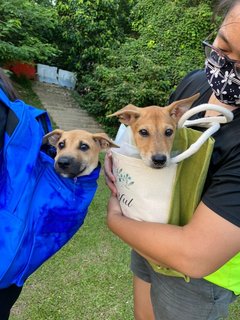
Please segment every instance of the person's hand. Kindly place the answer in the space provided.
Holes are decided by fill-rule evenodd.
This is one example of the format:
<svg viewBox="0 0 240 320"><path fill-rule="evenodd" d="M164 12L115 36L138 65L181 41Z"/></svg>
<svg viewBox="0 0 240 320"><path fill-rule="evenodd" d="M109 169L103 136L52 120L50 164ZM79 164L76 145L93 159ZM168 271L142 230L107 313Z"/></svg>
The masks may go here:
<svg viewBox="0 0 240 320"><path fill-rule="evenodd" d="M110 152L108 152L105 157L104 164L104 168L105 180L107 185L111 191L114 196L118 195L117 194L117 190L115 184L115 178L112 171L112 156Z"/></svg>
<svg viewBox="0 0 240 320"><path fill-rule="evenodd" d="M110 229L116 224L119 219L119 218L123 217L123 216L119 201L115 195L114 197L113 193L110 198L108 203L107 216L107 223Z"/></svg>

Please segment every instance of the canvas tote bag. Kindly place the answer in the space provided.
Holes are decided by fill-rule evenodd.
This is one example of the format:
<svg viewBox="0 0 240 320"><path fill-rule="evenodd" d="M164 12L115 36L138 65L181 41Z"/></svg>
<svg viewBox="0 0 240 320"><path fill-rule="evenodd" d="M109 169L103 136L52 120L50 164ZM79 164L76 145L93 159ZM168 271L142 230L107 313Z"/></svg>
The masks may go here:
<svg viewBox="0 0 240 320"><path fill-rule="evenodd" d="M200 200L208 169L214 145L214 140L211 136L220 128L220 123L226 123L232 120L233 116L232 112L220 106L211 104L203 104L189 110L183 115L179 121L174 141L171 161L170 165L161 169L154 169L146 166L140 158L139 153L134 143L130 127L126 127L122 124L119 129L115 142L120 145L120 149L112 148L113 170L116 180L116 186L118 193L118 198L124 215L135 220L163 223L167 223L181 226L185 225L191 218ZM190 281L188 277L174 270L151 264L155 271L168 275L184 277L186 281ZM187 120L194 115L207 110L214 110L220 112L221 116L201 118L194 120ZM195 126L207 129L202 131L189 128Z"/></svg>
<svg viewBox="0 0 240 320"><path fill-rule="evenodd" d="M146 166L140 158L139 153L134 143L130 127L120 126L115 142L120 145L120 149L112 148L113 170L116 180L116 186L118 193L118 198L124 215L135 220L163 223L167 223L181 226L186 224L192 216L200 200L208 169L214 145L214 140L211 136L220 128L220 123L226 123L232 120L233 116L232 112L220 106L211 104L203 104L189 110L183 115L179 121L174 141L171 161L170 165L161 169L154 169ZM186 276L174 270L151 264L155 271L168 275L184 277L187 282L190 279ZM194 120L187 120L194 115L207 110L214 110L220 112L221 116L201 118ZM195 126L207 129L201 131L189 128Z"/></svg>
<svg viewBox="0 0 240 320"><path fill-rule="evenodd" d="M233 116L232 112L220 106L207 104L204 104L193 108L186 112L179 121L177 131L175 136L172 155L179 153L171 158L170 165L161 169L154 169L146 166L140 158L139 153L133 141L130 127L126 127L121 125L115 141L121 148L112 148L113 166L113 172L116 178L116 185L118 192L118 196L124 215L140 221L149 221L163 223L169 223L177 225L182 225L186 224L193 213L199 201L205 180L214 144L214 139L210 136L219 129L221 123L225 123L232 120ZM215 117L209 117L192 120L186 120L195 114L209 109L218 111L223 115ZM206 127L207 129L202 132L188 127L191 126Z"/></svg>

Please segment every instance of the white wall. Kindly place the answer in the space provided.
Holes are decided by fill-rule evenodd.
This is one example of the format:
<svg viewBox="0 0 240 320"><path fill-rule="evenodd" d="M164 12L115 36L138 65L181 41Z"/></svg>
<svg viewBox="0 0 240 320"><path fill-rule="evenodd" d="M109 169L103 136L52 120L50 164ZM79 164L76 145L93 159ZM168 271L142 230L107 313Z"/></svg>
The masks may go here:
<svg viewBox="0 0 240 320"><path fill-rule="evenodd" d="M41 64L37 64L37 71L38 79L40 82L44 82L54 84L56 84L60 86L66 87L70 89L74 89L76 84L76 75L75 73L60 69L57 69L57 67L52 67L47 65Z"/></svg>

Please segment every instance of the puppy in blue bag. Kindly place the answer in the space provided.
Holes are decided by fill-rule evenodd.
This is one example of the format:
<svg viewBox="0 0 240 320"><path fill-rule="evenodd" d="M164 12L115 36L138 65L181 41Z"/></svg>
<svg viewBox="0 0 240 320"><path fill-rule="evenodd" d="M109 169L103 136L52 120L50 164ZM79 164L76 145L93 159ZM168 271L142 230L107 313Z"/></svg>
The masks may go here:
<svg viewBox="0 0 240 320"><path fill-rule="evenodd" d="M32 107L19 100L10 100L6 93L10 91L10 84L5 81L4 91L0 88L0 127L1 131L0 150L0 213L1 217L0 230L0 320L8 319L11 307L17 298L25 281L42 263L48 259L64 246L79 229L83 223L89 207L97 188L97 180L101 169L98 160L99 151L116 146L106 134L94 134L81 130L74 130L66 132L58 129L53 131L47 112Z"/></svg>

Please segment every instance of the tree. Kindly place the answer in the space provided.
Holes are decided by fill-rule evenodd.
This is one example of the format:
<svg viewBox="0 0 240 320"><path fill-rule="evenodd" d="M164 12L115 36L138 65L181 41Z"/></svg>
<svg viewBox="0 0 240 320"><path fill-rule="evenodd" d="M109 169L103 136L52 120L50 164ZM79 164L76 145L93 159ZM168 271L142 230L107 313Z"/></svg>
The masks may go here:
<svg viewBox="0 0 240 320"><path fill-rule="evenodd" d="M134 37L129 37L118 49L111 50L103 62L98 64L91 75L85 75L80 83L81 103L90 112L95 115L110 133L114 126L118 127L117 121L105 116L112 113L130 102L138 106L157 105L166 105L171 92L184 76L190 71L204 67L204 55L201 41L215 28L211 21L212 12L210 0L201 1L183 0L138 0L132 11L131 19Z"/></svg>
<svg viewBox="0 0 240 320"><path fill-rule="evenodd" d="M57 0L56 5L60 19L60 28L57 35L58 45L62 51L62 55L57 61L66 68L73 71L78 71L79 78L83 73L93 70L96 63L102 62L107 53L109 48L114 48L118 47L120 43L124 41L126 32L129 32L130 28L129 13L131 5L131 1L125 0L98 0L94 1L82 0Z"/></svg>
<svg viewBox="0 0 240 320"><path fill-rule="evenodd" d="M0 63L19 60L24 61L35 61L42 62L47 61L48 58L57 54L58 50L49 42L54 31L54 29L57 23L57 16L54 7L46 7L39 4L32 0L1 0L0 5L1 18L0 19Z"/></svg>

